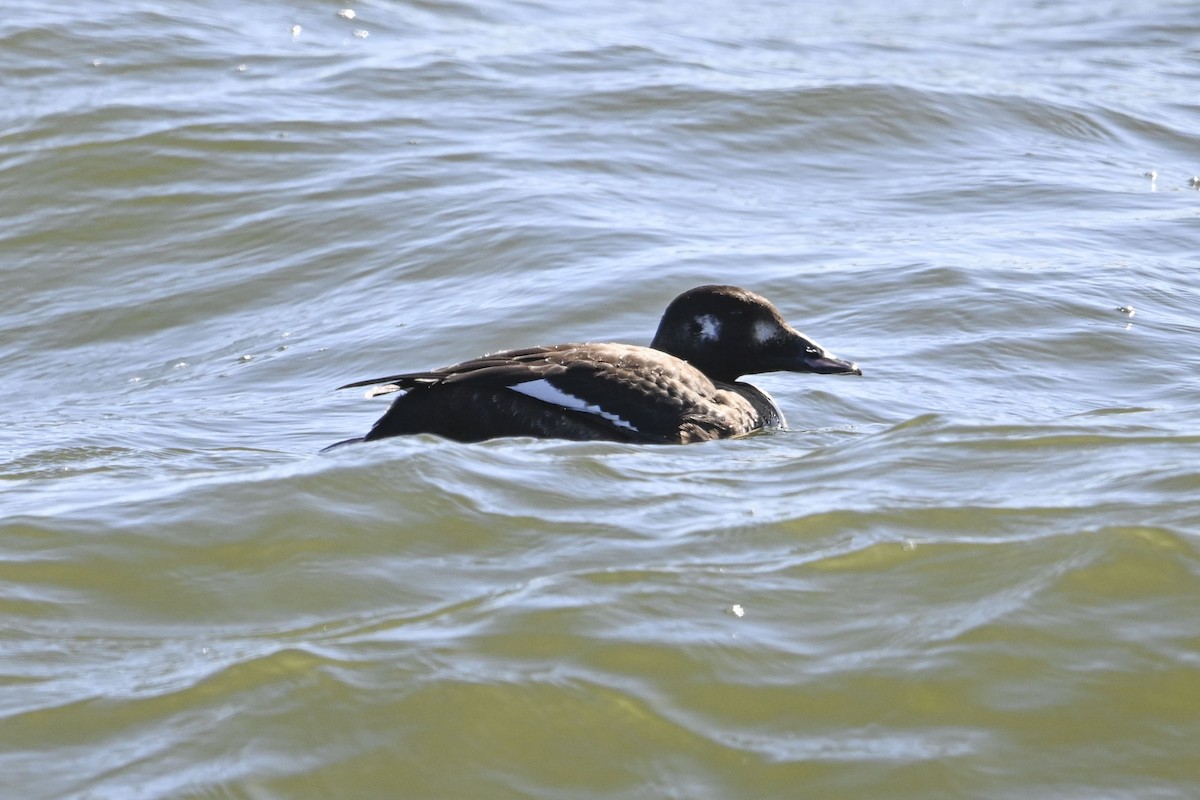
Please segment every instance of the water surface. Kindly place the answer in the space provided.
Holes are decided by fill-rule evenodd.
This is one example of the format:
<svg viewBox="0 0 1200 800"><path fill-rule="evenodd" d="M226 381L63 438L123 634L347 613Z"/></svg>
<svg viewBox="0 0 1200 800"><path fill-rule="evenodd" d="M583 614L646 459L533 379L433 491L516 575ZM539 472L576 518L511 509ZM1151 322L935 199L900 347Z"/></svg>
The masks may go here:
<svg viewBox="0 0 1200 800"><path fill-rule="evenodd" d="M1200 579L1197 429L1200 192L1197 24L1192 3L722 3L678 4L402 3L338 4L84 3L13 10L0 17L0 350L8 392L0 439L0 795L19 797L1190 798L1200 788ZM386 404L332 388L357 378L442 365L500 348L575 340L648 341L667 302L684 288L711 282L740 284L769 296L795 325L865 369L864 377L759 376L788 416L789 430L683 448L509 440L469 446L418 436L317 455L329 442L363 433Z"/></svg>

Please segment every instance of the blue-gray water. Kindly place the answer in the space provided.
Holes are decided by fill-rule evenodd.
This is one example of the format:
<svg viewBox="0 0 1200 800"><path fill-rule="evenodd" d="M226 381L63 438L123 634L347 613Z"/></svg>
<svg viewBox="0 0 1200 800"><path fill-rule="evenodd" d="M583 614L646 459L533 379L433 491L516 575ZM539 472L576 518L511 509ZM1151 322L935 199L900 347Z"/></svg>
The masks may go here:
<svg viewBox="0 0 1200 800"><path fill-rule="evenodd" d="M82 0L0 12L0 355L7 392L0 422L0 795L5 797L170 798L1192 798L1200 794L1200 472L1198 462L1200 175L1200 16L1189 2L967 2L420 3L306 4ZM439 366L499 348L577 340L648 341L665 304L682 289L707 282L737 283L769 296L798 328L864 367L864 378L763 375L791 430L685 448L510 440L468 446L420 436L317 455L329 442L363 433L387 405L333 387L363 377Z"/></svg>

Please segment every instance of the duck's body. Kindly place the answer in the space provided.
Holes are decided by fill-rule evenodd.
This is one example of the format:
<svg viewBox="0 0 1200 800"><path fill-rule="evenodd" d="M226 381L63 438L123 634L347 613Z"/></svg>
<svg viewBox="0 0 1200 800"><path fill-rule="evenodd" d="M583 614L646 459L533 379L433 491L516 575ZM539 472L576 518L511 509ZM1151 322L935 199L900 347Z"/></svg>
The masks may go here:
<svg viewBox="0 0 1200 800"><path fill-rule="evenodd" d="M684 443L744 435L759 429L783 426L783 416L769 396L752 385L737 381L741 375L772 371L862 374L856 365L833 356L788 325L770 303L756 294L731 286L703 286L680 295L667 308L651 347L620 344L567 344L499 352L439 369L355 382L339 388L380 385L367 396L404 391L364 437L339 444L426 432L465 442L512 436L653 443Z"/></svg>

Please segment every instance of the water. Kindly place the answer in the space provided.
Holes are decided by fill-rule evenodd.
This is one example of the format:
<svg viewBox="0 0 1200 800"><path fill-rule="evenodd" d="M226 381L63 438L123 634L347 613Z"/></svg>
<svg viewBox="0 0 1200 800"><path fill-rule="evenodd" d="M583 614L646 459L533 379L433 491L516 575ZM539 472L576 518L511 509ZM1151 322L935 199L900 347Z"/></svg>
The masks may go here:
<svg viewBox="0 0 1200 800"><path fill-rule="evenodd" d="M84 3L11 10L0 17L0 352L8 389L0 443L0 796L22 797L1189 798L1200 792L1200 594L1196 260L1200 239L1197 22L1192 3L722 3L676 4L405 3L338 4ZM669 298L708 281L740 284L769 296L795 325L865 369L864 378L761 375L790 421L789 431L680 448L515 440L468 446L419 436L317 455L323 445L364 432L386 405L332 389L352 379L447 364L497 348L575 340L648 341Z"/></svg>

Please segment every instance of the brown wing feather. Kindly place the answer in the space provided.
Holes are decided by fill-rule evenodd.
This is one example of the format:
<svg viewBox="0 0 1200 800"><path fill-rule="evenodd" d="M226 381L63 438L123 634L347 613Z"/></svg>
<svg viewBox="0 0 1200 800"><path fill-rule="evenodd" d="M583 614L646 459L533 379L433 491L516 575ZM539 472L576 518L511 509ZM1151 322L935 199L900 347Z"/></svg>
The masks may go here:
<svg viewBox="0 0 1200 800"><path fill-rule="evenodd" d="M673 360L669 368L663 369L664 353L637 346L614 344L566 344L493 353L435 370L402 374L351 383L341 389L384 384L369 395L408 390L466 392L454 398L468 397L473 408L490 405L495 391L544 378L560 390L625 421L630 429L615 427L607 438L629 438L642 441L693 441L724 436L754 410L737 395L726 391L685 362ZM586 415L595 425L614 427L596 416ZM411 414L417 398L413 397L402 406ZM391 409L377 426L402 410L398 407ZM505 402L530 403L528 397L514 400L505 395ZM437 404L452 402L447 394Z"/></svg>
<svg viewBox="0 0 1200 800"><path fill-rule="evenodd" d="M559 360L551 361L550 356L581 347L575 343L551 346L516 349L488 354L453 365L432 370L399 374L357 381L337 387L338 389L357 388L382 384L395 384L397 390L442 383L460 383L464 381L478 381L492 385L512 385L541 378L549 371L557 371L561 368Z"/></svg>

